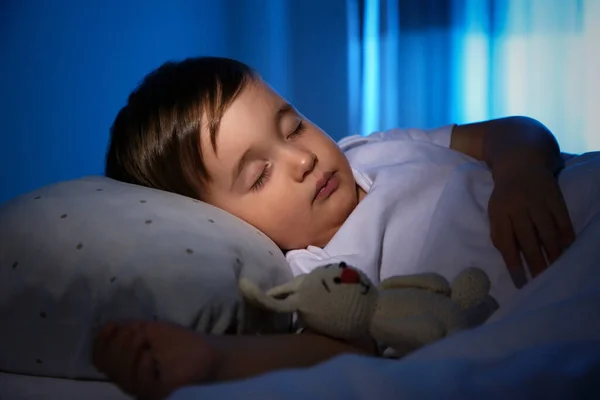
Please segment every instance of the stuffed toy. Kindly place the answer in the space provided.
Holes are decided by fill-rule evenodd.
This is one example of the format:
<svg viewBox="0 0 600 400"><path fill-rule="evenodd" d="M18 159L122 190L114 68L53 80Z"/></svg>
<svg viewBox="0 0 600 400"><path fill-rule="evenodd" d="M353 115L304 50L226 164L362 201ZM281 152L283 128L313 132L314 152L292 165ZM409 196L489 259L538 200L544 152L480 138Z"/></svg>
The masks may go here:
<svg viewBox="0 0 600 400"><path fill-rule="evenodd" d="M423 273L411 275L390 277L375 286L364 273L342 262L317 268L307 274L300 275L290 282L265 292L252 282L243 277L238 284L245 299L251 303L276 312L297 313L299 319L310 330L338 339L346 340L369 336L382 346L392 350L394 356L401 356L462 329L470 328L482 323L498 308L497 302L489 295L490 282L485 272L477 268L466 268L450 283L441 275L434 273Z"/></svg>

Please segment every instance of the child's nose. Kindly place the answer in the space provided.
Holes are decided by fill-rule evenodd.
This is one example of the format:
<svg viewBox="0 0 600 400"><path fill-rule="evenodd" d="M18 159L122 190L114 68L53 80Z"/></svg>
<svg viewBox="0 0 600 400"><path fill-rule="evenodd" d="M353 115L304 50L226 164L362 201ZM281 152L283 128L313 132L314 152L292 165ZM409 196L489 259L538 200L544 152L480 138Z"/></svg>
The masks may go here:
<svg viewBox="0 0 600 400"><path fill-rule="evenodd" d="M293 148L288 150L288 160L290 164L292 171L294 179L300 182L302 181L314 170L317 163L317 158L315 154L309 151L302 149Z"/></svg>
<svg viewBox="0 0 600 400"><path fill-rule="evenodd" d="M360 282L360 276L357 271L351 268L344 268L341 273L341 282L344 283L351 284L355 284Z"/></svg>

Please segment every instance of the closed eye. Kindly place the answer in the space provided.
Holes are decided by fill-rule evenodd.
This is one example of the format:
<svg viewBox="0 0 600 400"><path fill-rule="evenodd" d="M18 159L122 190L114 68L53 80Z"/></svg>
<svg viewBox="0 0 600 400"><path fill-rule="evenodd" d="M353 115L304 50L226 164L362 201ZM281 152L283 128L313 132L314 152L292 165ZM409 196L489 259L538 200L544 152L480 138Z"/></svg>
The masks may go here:
<svg viewBox="0 0 600 400"><path fill-rule="evenodd" d="M306 126L303 120L300 120L294 131L289 134L287 138L289 139L293 139L297 136L298 136L303 132L304 132Z"/></svg>
<svg viewBox="0 0 600 400"><path fill-rule="evenodd" d="M324 287L327 291L327 292L331 292L330 288L328 286L325 281L326 280L321 280L321 282Z"/></svg>
<svg viewBox="0 0 600 400"><path fill-rule="evenodd" d="M251 190L255 191L259 191L264 185L269 178L270 176L270 172L268 166L266 166L263 170L260 175L251 187Z"/></svg>

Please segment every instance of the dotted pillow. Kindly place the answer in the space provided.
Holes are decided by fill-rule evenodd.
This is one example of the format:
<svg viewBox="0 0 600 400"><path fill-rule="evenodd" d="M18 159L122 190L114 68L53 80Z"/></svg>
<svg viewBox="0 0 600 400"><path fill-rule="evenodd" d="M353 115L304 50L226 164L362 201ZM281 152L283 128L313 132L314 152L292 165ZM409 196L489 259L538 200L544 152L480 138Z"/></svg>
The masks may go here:
<svg viewBox="0 0 600 400"><path fill-rule="evenodd" d="M252 279L265 290L293 278L284 256L272 241L248 224L219 209L186 197L116 181L103 177L86 177L49 186L19 197L0 207L0 370L42 376L77 378L100 378L88 359L91 339L99 326L109 319L124 320L128 319L163 320L178 323L196 330L214 334L275 332L289 329L288 316L269 314L251 308L243 302L237 288L237 281L242 276Z"/></svg>

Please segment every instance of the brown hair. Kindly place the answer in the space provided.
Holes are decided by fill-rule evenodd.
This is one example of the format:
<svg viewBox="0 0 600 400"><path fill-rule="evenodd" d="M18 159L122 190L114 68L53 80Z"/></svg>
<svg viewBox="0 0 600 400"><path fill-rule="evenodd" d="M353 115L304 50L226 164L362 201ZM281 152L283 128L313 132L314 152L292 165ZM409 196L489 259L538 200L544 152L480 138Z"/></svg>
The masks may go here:
<svg viewBox="0 0 600 400"><path fill-rule="evenodd" d="M106 157L105 175L113 179L176 193L194 198L200 199L210 178L202 159L200 133L203 126L208 131L213 149L216 152L216 136L222 116L228 107L249 82L257 76L249 66L231 59L214 57L198 57L176 62L167 62L146 76L142 82L130 95L126 104L119 112L110 130L110 141Z"/></svg>

